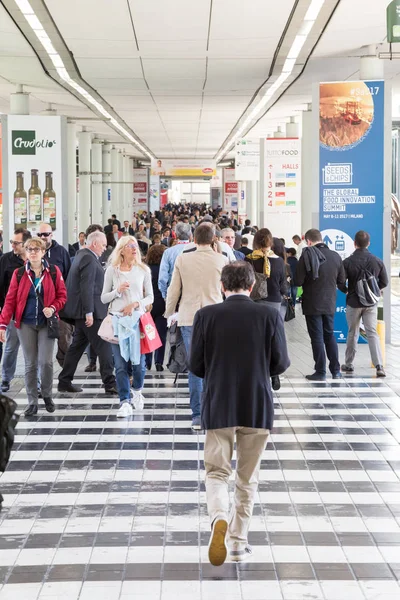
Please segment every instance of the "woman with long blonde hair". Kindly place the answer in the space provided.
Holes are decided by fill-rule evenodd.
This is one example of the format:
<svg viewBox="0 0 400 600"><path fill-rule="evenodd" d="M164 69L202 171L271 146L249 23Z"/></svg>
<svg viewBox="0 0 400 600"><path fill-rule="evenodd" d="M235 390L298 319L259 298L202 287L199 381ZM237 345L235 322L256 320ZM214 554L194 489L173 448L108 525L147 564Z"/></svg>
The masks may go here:
<svg viewBox="0 0 400 600"><path fill-rule="evenodd" d="M152 304L154 300L150 269L142 261L137 240L132 236L123 236L118 242L108 261L101 300L106 304L110 303L110 313L122 317L132 315L134 311L146 311L147 307ZM131 399L135 409L143 410L144 402L142 391L146 367L144 353L140 358L140 364L132 365L133 373L133 382L131 391L128 369L129 362L123 358L119 344L112 344L116 375L117 388L120 400L120 407L116 417L126 417L132 414Z"/></svg>

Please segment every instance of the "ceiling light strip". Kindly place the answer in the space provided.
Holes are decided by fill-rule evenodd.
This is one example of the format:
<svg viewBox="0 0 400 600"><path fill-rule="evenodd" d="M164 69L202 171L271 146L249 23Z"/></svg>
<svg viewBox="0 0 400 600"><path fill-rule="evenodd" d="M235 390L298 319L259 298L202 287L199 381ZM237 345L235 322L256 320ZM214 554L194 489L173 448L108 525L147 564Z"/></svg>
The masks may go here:
<svg viewBox="0 0 400 600"><path fill-rule="evenodd" d="M50 38L43 27L36 15L28 0L14 0L38 39L46 51L56 70L60 78L64 81L95 108L101 114L109 121L111 125L150 159L156 158L150 152L111 115L103 105L99 102L85 89L70 76L61 57L55 49Z"/></svg>
<svg viewBox="0 0 400 600"><path fill-rule="evenodd" d="M273 96L282 86L291 74L294 68L299 55L326 0L311 0L303 21L288 53L280 74L276 81L270 86L261 100L256 105L244 121L234 133L229 136L228 140L216 156L216 161L219 162L248 128L252 121L256 119L261 113Z"/></svg>

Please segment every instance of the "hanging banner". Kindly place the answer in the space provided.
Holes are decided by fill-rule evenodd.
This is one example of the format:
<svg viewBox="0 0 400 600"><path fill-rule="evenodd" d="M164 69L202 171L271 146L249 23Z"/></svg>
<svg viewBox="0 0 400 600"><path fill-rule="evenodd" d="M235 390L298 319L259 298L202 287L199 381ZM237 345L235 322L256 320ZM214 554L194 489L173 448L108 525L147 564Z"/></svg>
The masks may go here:
<svg viewBox="0 0 400 600"><path fill-rule="evenodd" d="M205 160L173 159L153 159L151 162L151 175L175 177L212 177L216 175L216 162L212 160L203 159Z"/></svg>
<svg viewBox="0 0 400 600"><path fill-rule="evenodd" d="M163 209L167 203L168 205L168 193L172 188L172 183L170 178L164 178L160 177L160 205Z"/></svg>
<svg viewBox="0 0 400 600"><path fill-rule="evenodd" d="M235 173L235 169L229 168L224 168L224 210L230 210L237 211L238 207L238 202L239 186L238 181L236 181Z"/></svg>
<svg viewBox="0 0 400 600"><path fill-rule="evenodd" d="M260 143L259 139L249 139L245 138L236 142L235 151L235 162L236 178L240 181L259 180L260 176Z"/></svg>
<svg viewBox="0 0 400 600"><path fill-rule="evenodd" d="M160 176L150 175L149 198L149 212L154 215L155 211L160 211Z"/></svg>
<svg viewBox="0 0 400 600"><path fill-rule="evenodd" d="M62 244L62 227L63 219L62 212L63 172L66 161L62 159L62 150L65 139L65 118L56 116L11 115L3 117L3 130L4 134L3 153L7 158L7 167L3 174L5 180L4 185L9 201L4 208L10 233L19 226L29 229L33 236L37 232L41 223L48 223L56 233L55 237Z"/></svg>
<svg viewBox="0 0 400 600"><path fill-rule="evenodd" d="M247 217L247 212L246 191L246 183L241 181L239 182L238 195L238 216L245 217Z"/></svg>
<svg viewBox="0 0 400 600"><path fill-rule="evenodd" d="M133 212L139 213L148 210L148 168L133 168Z"/></svg>
<svg viewBox="0 0 400 600"><path fill-rule="evenodd" d="M264 145L264 163L263 167L264 185L264 206L266 227L271 230L274 236L284 238L289 243L293 236L301 232L301 141L297 138L268 138L261 141Z"/></svg>
<svg viewBox="0 0 400 600"><path fill-rule="evenodd" d="M354 251L354 236L357 231L365 229L371 236L371 252L383 259L384 159L384 81L356 82L337 82L320 84L319 152L320 168L320 226L324 242L344 259ZM335 322L335 334L338 342L347 342L346 301L344 293L338 292Z"/></svg>

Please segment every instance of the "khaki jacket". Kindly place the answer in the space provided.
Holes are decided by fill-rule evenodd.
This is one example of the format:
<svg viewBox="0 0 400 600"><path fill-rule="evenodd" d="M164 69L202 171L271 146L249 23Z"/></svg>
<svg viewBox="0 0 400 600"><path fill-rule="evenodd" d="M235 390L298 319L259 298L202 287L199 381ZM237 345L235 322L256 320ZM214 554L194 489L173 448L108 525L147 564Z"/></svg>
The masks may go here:
<svg viewBox="0 0 400 600"><path fill-rule="evenodd" d="M223 302L220 280L222 269L229 262L228 258L213 251L211 247L201 246L194 249L183 252L176 260L171 282L167 292L165 317L168 317L175 313L179 302L178 326L191 326L196 312L203 307Z"/></svg>

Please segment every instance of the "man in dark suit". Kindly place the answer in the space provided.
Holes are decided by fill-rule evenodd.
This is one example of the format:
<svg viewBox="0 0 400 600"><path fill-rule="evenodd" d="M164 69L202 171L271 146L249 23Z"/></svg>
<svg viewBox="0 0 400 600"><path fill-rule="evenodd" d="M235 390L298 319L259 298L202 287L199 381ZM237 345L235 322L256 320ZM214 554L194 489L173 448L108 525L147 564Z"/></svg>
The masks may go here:
<svg viewBox="0 0 400 600"><path fill-rule="evenodd" d="M85 232L80 232L79 235L78 241L71 246L75 249L75 253L82 249L86 247L86 237Z"/></svg>
<svg viewBox="0 0 400 600"><path fill-rule="evenodd" d="M65 357L63 368L59 375L58 391L62 392L77 393L82 391L81 387L72 385L72 381L79 362L88 344L92 346L100 361L100 371L106 393L116 393L111 346L97 335L102 321L107 316L107 305L102 303L100 297L102 292L104 280L104 271L98 259L106 247L106 238L103 232L96 231L87 236L87 247L79 251L75 258L66 282L68 297L63 313L66 318L75 320L75 330L74 337Z"/></svg>
<svg viewBox="0 0 400 600"><path fill-rule="evenodd" d="M282 374L290 364L287 352L283 321L278 311L264 303L255 303L249 297L255 281L254 272L250 264L238 260L224 267L221 275L222 289L227 299L224 303L206 306L197 312L194 320L189 367L190 371L204 380L201 413L202 426L206 431L204 454L206 477L207 504L212 527L209 549L209 561L216 566L223 564L227 556L226 535L229 534L230 557L233 561L241 562L247 559L252 552L247 539L258 482L258 475L262 457L273 422L274 411L270 377ZM237 451L236 484L234 508L229 519L229 504L228 481L232 471L231 464L235 438ZM239 327L232 327L232 323L239 323Z"/></svg>
<svg viewBox="0 0 400 600"><path fill-rule="evenodd" d="M107 224L104 228L104 232L107 236L107 234L112 232L113 230L113 219L109 218Z"/></svg>
<svg viewBox="0 0 400 600"><path fill-rule="evenodd" d="M323 243L320 230L311 229L306 232L305 237L307 245L303 250L296 269L295 286L303 286L302 307L311 341L313 356L315 363L315 372L305 377L311 381L326 381L326 362L325 349L329 362L329 367L333 379L341 378L338 348L334 333L334 318L336 306L337 287L342 288L345 284L346 279L342 261L338 253L330 250L327 245Z"/></svg>
<svg viewBox="0 0 400 600"><path fill-rule="evenodd" d="M126 233L132 236L136 235L133 229L128 220L126 220L123 222L122 233Z"/></svg>

